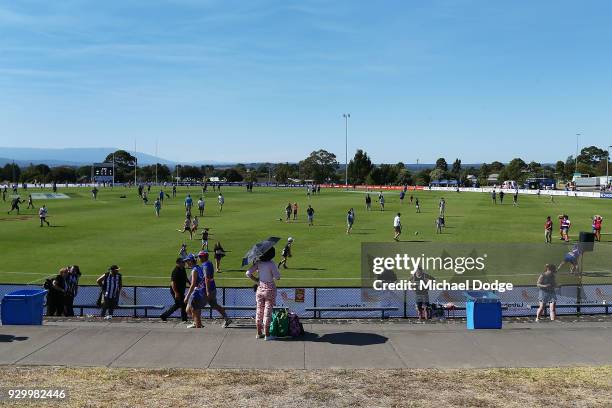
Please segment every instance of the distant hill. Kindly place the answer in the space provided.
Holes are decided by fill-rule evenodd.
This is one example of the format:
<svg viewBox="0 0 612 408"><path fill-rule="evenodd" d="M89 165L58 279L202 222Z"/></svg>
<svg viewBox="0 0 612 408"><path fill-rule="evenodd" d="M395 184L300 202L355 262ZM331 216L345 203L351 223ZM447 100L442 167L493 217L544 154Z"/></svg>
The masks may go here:
<svg viewBox="0 0 612 408"><path fill-rule="evenodd" d="M114 151L119 150L116 148L63 148L59 149L45 148L24 148L0 147L0 165L13 162L21 166L26 166L31 163L36 164L44 163L52 167L61 165L80 166L103 161L106 156ZM138 152L136 156L140 165L154 164L156 163L165 164L171 167L175 166L177 162L165 159L144 153ZM207 164L221 164L220 162L214 161L201 161L196 165ZM191 164L189 163L180 163L183 164Z"/></svg>

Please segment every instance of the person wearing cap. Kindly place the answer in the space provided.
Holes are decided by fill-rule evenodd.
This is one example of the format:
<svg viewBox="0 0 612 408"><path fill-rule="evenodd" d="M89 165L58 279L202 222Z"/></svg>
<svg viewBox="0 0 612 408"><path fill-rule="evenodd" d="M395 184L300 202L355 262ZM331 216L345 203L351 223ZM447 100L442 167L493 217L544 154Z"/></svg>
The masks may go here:
<svg viewBox="0 0 612 408"><path fill-rule="evenodd" d="M287 239L287 243L283 249L281 254L282 258L278 265L280 269L281 265L286 269L288 268L286 264L288 258L292 256L291 252L291 248L293 241L293 239L294 238L290 237Z"/></svg>
<svg viewBox="0 0 612 408"><path fill-rule="evenodd" d="M220 313L224 320L223 327L228 327L232 321L228 317L224 308L219 305L216 298L216 286L214 278L214 268L212 263L209 259L209 252L201 250L198 254L201 264L200 266L204 273L204 288L205 290L202 308L207 304L213 309Z"/></svg>
<svg viewBox="0 0 612 408"><path fill-rule="evenodd" d="M160 315L161 320L166 321L168 317L172 315L175 311L180 309L181 313L181 318L183 322L187 322L187 317L185 301L185 291L188 281L183 258L177 258L176 263L171 275L171 294L174 300L174 304Z"/></svg>
<svg viewBox="0 0 612 408"><path fill-rule="evenodd" d="M185 297L187 305L186 312L192 315L194 323L188 326L190 328L202 328L201 315L201 309L205 306L204 295L205 286L204 273L201 267L197 263L196 257L192 254L189 254L184 260L187 268L191 269L191 274L190 285L186 296Z"/></svg>
<svg viewBox="0 0 612 408"><path fill-rule="evenodd" d="M97 279L97 283L102 289L103 303L102 301L101 317L107 320L113 319L113 309L117 306L122 286L122 275L119 273L120 269L117 265L112 265L107 272Z"/></svg>

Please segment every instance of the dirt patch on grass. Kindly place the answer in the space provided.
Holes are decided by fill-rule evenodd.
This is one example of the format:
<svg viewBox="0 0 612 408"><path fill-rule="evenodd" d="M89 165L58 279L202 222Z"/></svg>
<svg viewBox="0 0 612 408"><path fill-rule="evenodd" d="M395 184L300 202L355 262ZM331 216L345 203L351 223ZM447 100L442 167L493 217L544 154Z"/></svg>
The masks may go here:
<svg viewBox="0 0 612 408"><path fill-rule="evenodd" d="M380 407L580 407L609 407L612 400L612 366L599 367L529 369L417 370L149 370L142 369L1 367L0 384L4 387L37 388L66 388L69 393L69 401L47 402L43 406L80 407L160 407L183 406L232 407L263 406ZM40 402L25 402L19 406L40 406ZM14 402L1 401L4 406L15 406Z"/></svg>
<svg viewBox="0 0 612 408"><path fill-rule="evenodd" d="M3 221L27 221L32 219L33 217L34 216L22 215L17 215L19 216L7 217L0 217L0 222Z"/></svg>

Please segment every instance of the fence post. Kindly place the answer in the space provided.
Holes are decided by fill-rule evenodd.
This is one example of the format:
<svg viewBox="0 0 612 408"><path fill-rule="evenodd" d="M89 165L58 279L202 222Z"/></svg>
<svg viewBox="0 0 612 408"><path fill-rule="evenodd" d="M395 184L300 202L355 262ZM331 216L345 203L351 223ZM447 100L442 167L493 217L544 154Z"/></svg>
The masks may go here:
<svg viewBox="0 0 612 408"><path fill-rule="evenodd" d="M314 306L316 309L317 305L317 287L314 287ZM315 309L313 312L313 318L316 318L317 314Z"/></svg>
<svg viewBox="0 0 612 408"><path fill-rule="evenodd" d="M403 317L405 318L409 317L407 315L407 292L405 289L403 292L404 297L403 298Z"/></svg>
<svg viewBox="0 0 612 408"><path fill-rule="evenodd" d="M136 305L137 305L137 286L134 286L133 289L133 304ZM137 314L137 310L135 307L133 310L133 315L135 318L139 316Z"/></svg>

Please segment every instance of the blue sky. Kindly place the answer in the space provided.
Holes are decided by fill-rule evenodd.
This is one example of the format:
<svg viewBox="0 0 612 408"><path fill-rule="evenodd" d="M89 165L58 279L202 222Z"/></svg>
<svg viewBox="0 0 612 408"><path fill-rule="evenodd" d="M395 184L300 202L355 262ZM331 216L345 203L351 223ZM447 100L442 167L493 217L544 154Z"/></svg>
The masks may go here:
<svg viewBox="0 0 612 408"><path fill-rule="evenodd" d="M581 145L612 145L612 2L606 1L339 1L179 0L165 1L0 1L0 145L20 147L133 147L136 138L138 150L154 154L157 139L160 156L178 161L211 160L252 162L302 160L310 151L324 147L344 162L344 112L349 112L349 156L358 148L365 149L376 162L432 162L441 155L451 161L457 156L467 163L520 158L545 162L564 158L575 151L575 133L581 133Z"/></svg>

